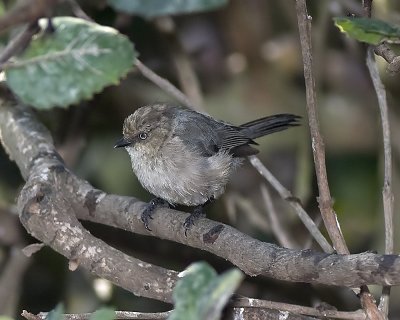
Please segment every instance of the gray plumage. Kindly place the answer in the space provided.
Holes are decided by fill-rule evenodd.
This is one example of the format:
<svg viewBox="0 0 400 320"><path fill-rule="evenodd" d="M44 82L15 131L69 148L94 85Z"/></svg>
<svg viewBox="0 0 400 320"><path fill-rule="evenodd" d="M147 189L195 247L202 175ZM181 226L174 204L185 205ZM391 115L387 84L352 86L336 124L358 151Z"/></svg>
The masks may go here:
<svg viewBox="0 0 400 320"><path fill-rule="evenodd" d="M123 128L123 138L117 142L116 147L125 147L130 157L133 170L143 187L157 197L165 200L171 204L181 204L189 206L197 206L202 205L211 199L218 198L223 192L231 174L236 167L241 164L243 157L259 152L253 146L257 144L253 139L297 125L298 116L287 114L281 114L267 117L249 122L240 126L236 126L216 120L209 116L181 107L164 105L160 104L142 107L137 110L125 120Z"/></svg>

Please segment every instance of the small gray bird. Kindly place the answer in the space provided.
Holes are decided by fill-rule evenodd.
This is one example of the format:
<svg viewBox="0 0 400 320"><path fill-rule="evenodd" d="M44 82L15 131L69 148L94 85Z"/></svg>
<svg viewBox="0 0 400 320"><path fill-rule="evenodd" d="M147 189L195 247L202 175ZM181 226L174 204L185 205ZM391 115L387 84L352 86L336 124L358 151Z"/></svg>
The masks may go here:
<svg viewBox="0 0 400 320"><path fill-rule="evenodd" d="M123 127L123 137L115 144L114 148L125 147L130 157L133 170L143 187L157 197L151 201L143 212L141 218L145 226L149 230L149 222L156 207L162 205L173 205L178 204L195 207L192 214L184 222L185 234L199 217L203 215L203 208L206 204L222 195L231 174L241 163L244 157L258 153L251 145L258 145L253 139L276 132L298 125L299 116L288 114L279 114L266 117L249 122L240 126L235 126L225 122L216 120L211 117L180 106L171 106L163 104L157 104L139 108L132 114L125 119Z"/></svg>

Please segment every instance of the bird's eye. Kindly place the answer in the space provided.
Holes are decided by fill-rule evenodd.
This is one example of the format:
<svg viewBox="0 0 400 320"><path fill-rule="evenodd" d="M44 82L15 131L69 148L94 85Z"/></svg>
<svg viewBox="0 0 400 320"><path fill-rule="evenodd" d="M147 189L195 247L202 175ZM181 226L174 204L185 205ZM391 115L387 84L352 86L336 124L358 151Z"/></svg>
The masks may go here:
<svg viewBox="0 0 400 320"><path fill-rule="evenodd" d="M145 140L148 136L147 133L143 132L142 131L139 135L139 137L141 140Z"/></svg>

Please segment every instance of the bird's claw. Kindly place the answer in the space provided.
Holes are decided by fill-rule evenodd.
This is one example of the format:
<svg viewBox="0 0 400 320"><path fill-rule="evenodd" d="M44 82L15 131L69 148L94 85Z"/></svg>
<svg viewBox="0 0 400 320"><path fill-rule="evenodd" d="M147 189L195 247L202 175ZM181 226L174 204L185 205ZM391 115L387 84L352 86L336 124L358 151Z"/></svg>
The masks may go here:
<svg viewBox="0 0 400 320"><path fill-rule="evenodd" d="M206 215L204 214L203 210L203 206L199 206L195 208L192 213L188 216L183 224L185 236L187 237L187 233L199 218L200 218Z"/></svg>
<svg viewBox="0 0 400 320"><path fill-rule="evenodd" d="M183 224L184 229L185 237L187 237L187 233L194 224L195 220L198 220L196 219L198 218L194 219L193 214L190 214L190 216L186 218L185 222Z"/></svg>
<svg viewBox="0 0 400 320"><path fill-rule="evenodd" d="M149 227L149 220L153 219L152 215L154 212L154 207L153 207L149 204L142 213L141 216L141 221L143 222L144 226L148 231L152 231Z"/></svg>
<svg viewBox="0 0 400 320"><path fill-rule="evenodd" d="M148 231L152 231L149 227L149 223L153 218L152 216L154 212L158 207L163 206L167 206L169 207L168 203L164 200L160 198L154 198L149 202L144 210L141 215L141 221L143 222L144 226Z"/></svg>

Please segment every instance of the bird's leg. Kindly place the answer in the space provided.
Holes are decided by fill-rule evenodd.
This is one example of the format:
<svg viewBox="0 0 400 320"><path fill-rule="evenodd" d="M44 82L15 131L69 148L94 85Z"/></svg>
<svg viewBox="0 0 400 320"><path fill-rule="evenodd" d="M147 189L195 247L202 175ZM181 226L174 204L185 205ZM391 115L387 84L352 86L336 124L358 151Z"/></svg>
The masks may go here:
<svg viewBox="0 0 400 320"><path fill-rule="evenodd" d="M187 233L194 224L198 219L205 216L205 214L203 210L204 208L204 204L202 205L196 206L193 210L193 211L186 219L184 223L183 222L183 226L185 230L185 236L187 236Z"/></svg>
<svg viewBox="0 0 400 320"><path fill-rule="evenodd" d="M187 217L183 225L183 226L185 230L185 236L187 236L187 231L190 230L190 229L199 218L207 216L206 215L204 212L204 207L208 204L214 201L214 197L211 197L207 202L201 205L195 207L189 217Z"/></svg>
<svg viewBox="0 0 400 320"><path fill-rule="evenodd" d="M149 231L153 231L149 228L149 220L152 219L152 215L157 208L160 207L169 207L169 203L163 199L159 198L154 198L149 202L144 210L141 215L141 219L144 224L145 228Z"/></svg>

